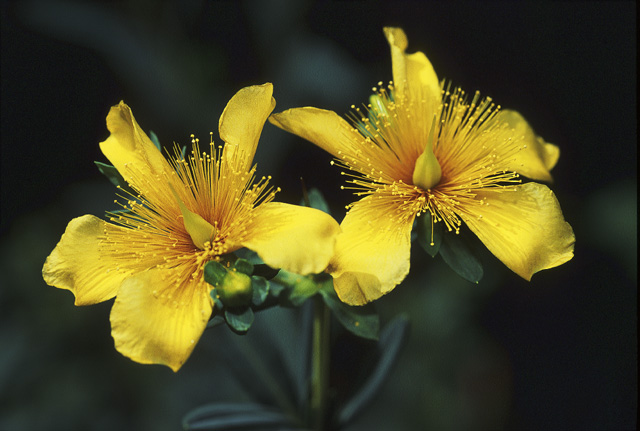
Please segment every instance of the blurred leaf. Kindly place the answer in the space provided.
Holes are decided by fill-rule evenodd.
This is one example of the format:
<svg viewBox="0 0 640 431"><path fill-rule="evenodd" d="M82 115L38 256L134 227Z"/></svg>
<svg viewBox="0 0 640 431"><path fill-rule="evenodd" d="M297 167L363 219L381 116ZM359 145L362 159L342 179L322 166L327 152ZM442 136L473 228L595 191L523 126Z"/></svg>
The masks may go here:
<svg viewBox="0 0 640 431"><path fill-rule="evenodd" d="M263 304L268 297L270 284L265 278L255 275L251 277L253 291L252 306L259 306Z"/></svg>
<svg viewBox="0 0 640 431"><path fill-rule="evenodd" d="M241 335L246 333L250 328L254 320L254 313L250 307L242 308L231 308L225 307L224 315L227 323L230 328L236 333Z"/></svg>
<svg viewBox="0 0 640 431"><path fill-rule="evenodd" d="M450 232L443 236L443 240L439 251L443 259L454 271L467 280L476 283L483 277L483 268L481 263L471 250L470 246L462 235Z"/></svg>
<svg viewBox="0 0 640 431"><path fill-rule="evenodd" d="M380 339L376 346L374 354L376 358L375 365L372 372L364 382L361 387L344 405L338 414L338 426L343 427L355 418L358 414L362 413L365 408L379 390L390 372L407 338L409 321L406 316L400 315L395 318L388 324L383 329L380 334Z"/></svg>
<svg viewBox="0 0 640 431"><path fill-rule="evenodd" d="M304 276L286 271L280 270L274 281L283 285L284 287L283 293L280 295L280 299L284 305L288 305L296 307L299 306L309 298L317 293L319 289L318 285L314 280L307 276Z"/></svg>
<svg viewBox="0 0 640 431"><path fill-rule="evenodd" d="M298 428L294 421L283 413L271 407L253 403L240 404L232 403L216 403L197 408L188 413L183 419L183 430L207 430L211 431L222 430L280 430L282 429L293 430Z"/></svg>
<svg viewBox="0 0 640 431"><path fill-rule="evenodd" d="M355 335L367 339L374 340L378 340L379 324L379 317L373 304L369 304L362 306L350 306L340 301L334 289L332 279L323 282L320 292L326 305L331 310L338 321L349 331Z"/></svg>
<svg viewBox="0 0 640 431"><path fill-rule="evenodd" d="M244 274L251 276L253 272L254 268L253 264L251 264L248 260L242 259L240 258L235 261L234 266L236 270Z"/></svg>
<svg viewBox="0 0 640 431"><path fill-rule="evenodd" d="M291 362L286 359L277 341L272 338L280 334L274 334L271 327L257 327L250 336L244 337L233 336L228 333L223 336L231 337L231 342L225 344L226 348L221 351L227 366L227 371L232 373L236 381L252 401L265 405L277 406L291 417L297 417L298 413L296 406L297 395L295 373L291 368Z"/></svg>
<svg viewBox="0 0 640 431"><path fill-rule="evenodd" d="M428 212L416 218L416 224L417 238L418 242L427 253L433 257L437 255L441 246L443 235L443 223L432 223L432 215ZM433 238L433 246L431 244Z"/></svg>
<svg viewBox="0 0 640 431"><path fill-rule="evenodd" d="M162 151L162 149L161 145L157 136L154 132L150 130L149 133L149 137L150 139L158 149L160 151Z"/></svg>

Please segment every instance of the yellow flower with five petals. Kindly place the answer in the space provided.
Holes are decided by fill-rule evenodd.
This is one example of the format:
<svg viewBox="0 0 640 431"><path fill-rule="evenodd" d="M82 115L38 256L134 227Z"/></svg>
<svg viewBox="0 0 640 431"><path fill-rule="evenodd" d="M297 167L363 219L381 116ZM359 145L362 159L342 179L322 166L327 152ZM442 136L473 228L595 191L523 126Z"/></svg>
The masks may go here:
<svg viewBox="0 0 640 431"><path fill-rule="evenodd" d="M422 52L406 54L408 42L403 29L386 27L384 32L391 48L393 81L385 88L379 83L365 110L355 109L346 121L334 112L311 107L295 108L271 116L270 121L281 128L308 140L332 154L351 178L348 182L361 199L353 203L341 224L342 232L337 241L335 254L327 270L334 278L334 286L342 301L355 305L367 303L391 291L408 275L412 225L418 215L430 213L432 222L444 224L449 232L458 233L463 222L473 231L492 253L517 274L528 280L538 271L560 265L572 258L575 239L571 226L565 221L556 197L547 186L533 182L522 182L521 175L531 180L551 181L550 171L559 159L559 149L537 137L522 116L514 111L502 110L488 98L482 99L478 93L469 99L461 88L451 89L440 82L430 62Z"/></svg>
<svg viewBox="0 0 640 431"><path fill-rule="evenodd" d="M192 154L185 159L176 147L176 156L167 160L137 124L129 107L122 102L111 108L106 121L111 136L100 144L100 148L132 189L124 211L110 213L110 223L90 214L71 220L61 239L44 264L43 277L49 285L69 290L75 295L75 305L95 304L116 297L110 317L115 347L119 352L137 362L164 364L177 371L188 358L203 332L212 313L211 286L204 281L203 268L206 263L244 247L254 250L268 265L303 274L323 271L333 253L339 226L330 216L318 210L272 201L277 190L268 187L268 177L255 181L255 167L252 162L264 123L275 106L272 84L243 88L230 100L220 118L218 131L225 147L215 147L212 140L210 154L200 152L199 143L194 138Z"/></svg>

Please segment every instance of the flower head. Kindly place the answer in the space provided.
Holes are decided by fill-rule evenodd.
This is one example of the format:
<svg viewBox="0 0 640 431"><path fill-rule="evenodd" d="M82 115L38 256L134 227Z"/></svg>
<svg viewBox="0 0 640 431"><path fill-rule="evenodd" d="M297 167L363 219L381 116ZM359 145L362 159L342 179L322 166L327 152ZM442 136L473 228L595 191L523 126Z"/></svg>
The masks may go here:
<svg viewBox="0 0 640 431"><path fill-rule="evenodd" d="M406 54L407 38L400 28L385 28L384 32L391 48L393 80L386 88L381 82L364 110L353 106L347 121L333 112L310 107L292 109L270 116L271 123L313 142L333 155L349 177L349 186L360 199L352 204L341 225L342 233L338 238L335 254L329 266L338 296L349 304L363 304L391 291L409 272L410 234L416 217L429 212L434 223L442 223L450 234L458 234L463 222L474 232L493 254L517 274L528 280L535 272L562 264L572 258L575 239L571 227L564 219L556 198L548 187L534 182L523 183L521 176L534 180L551 181L550 170L558 160L559 149L536 136L523 118L514 111L502 110L488 98L481 98L477 92L470 98L463 90L440 83L430 62L422 52Z"/></svg>
<svg viewBox="0 0 640 431"><path fill-rule="evenodd" d="M254 250L267 264L303 274L320 272L325 268L333 251L339 225L322 211L272 201L277 190L268 187L268 178L255 179L255 166L251 166L262 127L275 106L271 84L242 88L229 102L220 119L219 132L226 145L216 147L211 140L210 153L202 152L197 139L193 139L191 154L185 159L176 147L175 156L167 160L137 124L128 106L122 102L111 108L107 118L110 137L99 146L130 187L130 191L120 190L127 200L123 211L109 213L109 223L91 215L85 215L71 221L60 241L44 264L43 277L48 284L73 291L76 305L94 304L116 297L111 313L112 334L118 351L138 362L164 364L177 371L189 356L212 314L211 286L204 281L203 268L206 263L244 247Z"/></svg>

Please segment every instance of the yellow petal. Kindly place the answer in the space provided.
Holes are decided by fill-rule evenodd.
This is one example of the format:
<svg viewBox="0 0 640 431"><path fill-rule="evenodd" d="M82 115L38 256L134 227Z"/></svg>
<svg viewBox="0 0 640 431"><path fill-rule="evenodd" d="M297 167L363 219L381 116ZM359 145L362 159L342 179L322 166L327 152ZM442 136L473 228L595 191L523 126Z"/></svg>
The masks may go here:
<svg viewBox="0 0 640 431"><path fill-rule="evenodd" d="M334 278L334 287L341 300L352 305L361 305L374 300L389 292L406 277L409 271L410 245L410 235L414 217L403 219L396 215L395 202L385 202L374 194L356 202L341 223L342 233L338 237L335 253L328 271Z"/></svg>
<svg viewBox="0 0 640 431"><path fill-rule="evenodd" d="M404 31L400 28L388 27L384 27L383 30L391 49L392 68L393 80L396 91L400 94L404 93L407 83L407 76L405 51L408 45L408 40Z"/></svg>
<svg viewBox="0 0 640 431"><path fill-rule="evenodd" d="M202 334L211 315L212 309L212 300L209 295L209 289L205 287L202 281L194 282L191 278L186 282L179 284L174 270L160 269L154 269L138 273L124 280L111 312L112 335L114 339L116 349L122 354L137 362L145 364L164 364L176 372L185 363Z"/></svg>
<svg viewBox="0 0 640 431"><path fill-rule="evenodd" d="M275 268L280 268L303 275L321 272L325 270L334 251L335 241L340 229L339 225L331 216L317 209L292 205L276 202L270 202L254 208L253 219L247 227L246 239L241 245L256 252L265 263Z"/></svg>
<svg viewBox="0 0 640 431"><path fill-rule="evenodd" d="M275 100L272 96L273 88L271 82L262 85L246 87L237 92L227 104L219 120L219 133L222 140L226 143L224 151L226 159L233 160L233 166L244 172L250 169L262 130L266 120L275 107Z"/></svg>
<svg viewBox="0 0 640 431"><path fill-rule="evenodd" d="M521 148L519 152L514 156L514 161L512 169L522 175L531 179L545 181L552 181L552 177L549 171L554 167L559 158L559 148L553 144L547 143L541 138L537 136L527 122L518 112L509 110L504 110L499 112L497 118L499 122L506 123L514 132L514 138L518 140L518 144Z"/></svg>
<svg viewBox="0 0 640 431"><path fill-rule="evenodd" d="M106 258L100 251L101 243L107 223L93 215L86 215L74 219L70 221L60 241L46 260L43 269L43 278L47 284L63 289L69 290L75 295L75 305L85 305L98 303L114 297L127 274L116 270L115 265Z"/></svg>
<svg viewBox="0 0 640 431"><path fill-rule="evenodd" d="M435 111L441 98L441 90L437 75L432 65L424 53L418 52L411 54L404 54L408 44L407 38L403 30L399 28L385 27L383 30L390 46L391 50L393 78L396 91L400 94L404 94L409 93L412 97L424 100L428 98L436 105L431 107Z"/></svg>
<svg viewBox="0 0 640 431"><path fill-rule="evenodd" d="M362 140L361 135L345 120L332 111L309 107L301 107L287 110L283 112L271 115L268 121L284 130L297 135L313 143L337 158L343 158L345 154L351 154L357 150L357 146Z"/></svg>
<svg viewBox="0 0 640 431"><path fill-rule="evenodd" d="M123 101L112 107L107 117L107 127L111 134L106 140L100 143L100 148L104 154L128 183L139 189L141 188L141 176L150 177L169 174L173 171L165 158L137 123L130 109Z"/></svg>
<svg viewBox="0 0 640 431"><path fill-rule="evenodd" d="M499 191L487 189L477 194L478 199L484 199L487 204L469 208L469 214L459 214L469 227L480 239L490 251L508 267L523 278L530 280L533 273L563 264L573 257L575 238L572 228L565 220L556 197L548 187L535 183L527 183L516 187L515 191Z"/></svg>

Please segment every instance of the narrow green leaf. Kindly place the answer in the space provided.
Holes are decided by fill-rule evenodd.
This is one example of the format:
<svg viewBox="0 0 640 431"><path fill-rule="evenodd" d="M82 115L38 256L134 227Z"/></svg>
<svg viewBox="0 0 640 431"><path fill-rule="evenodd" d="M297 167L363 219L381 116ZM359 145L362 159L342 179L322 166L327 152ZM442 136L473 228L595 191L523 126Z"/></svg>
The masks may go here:
<svg viewBox="0 0 640 431"><path fill-rule="evenodd" d="M328 214L330 214L329 206L323 196L319 189L315 188L311 188L308 192L308 196L310 207L320 210Z"/></svg>
<svg viewBox="0 0 640 431"><path fill-rule="evenodd" d="M337 320L349 331L355 335L367 339L374 340L378 340L379 324L379 317L373 304L369 304L362 306L350 306L340 301L334 289L332 280L327 280L322 285L320 292L326 305L330 308Z"/></svg>
<svg viewBox="0 0 640 431"><path fill-rule="evenodd" d="M238 334L245 334L250 328L254 320L254 314L250 306L245 308L225 308L224 314L226 322L231 329Z"/></svg>
<svg viewBox="0 0 640 431"><path fill-rule="evenodd" d="M430 255L434 258L438 253L442 242L443 234L443 223L432 223L432 215L428 212L416 218L416 222L417 240L421 247Z"/></svg>
<svg viewBox="0 0 640 431"><path fill-rule="evenodd" d="M380 339L373 354L376 360L375 365L368 377L357 392L344 404L338 415L338 424L340 429L343 428L359 414L363 412L365 408L381 388L383 383L392 369L407 338L409 321L407 317L400 315L384 327L380 334Z"/></svg>
<svg viewBox="0 0 640 431"><path fill-rule="evenodd" d="M184 430L197 430L224 431L232 429L235 430L263 430L267 431L285 429L296 429L294 421L282 412L272 407L254 403L246 403L242 404L230 403L215 403L196 408L183 417L182 425Z"/></svg>
<svg viewBox="0 0 640 431"><path fill-rule="evenodd" d="M470 246L465 239L462 234L456 234L452 232L448 232L444 237L440 249L440 254L445 262L457 273L462 277L471 282L478 283L483 275L483 268L480 261L473 252Z"/></svg>
<svg viewBox="0 0 640 431"><path fill-rule="evenodd" d="M131 194L134 194L134 192L122 176L114 166L103 163L96 161L94 161L100 172L108 178L112 184L113 184L117 187L119 187Z"/></svg>
<svg viewBox="0 0 640 431"><path fill-rule="evenodd" d="M162 149L161 145L157 136L154 132L150 130L149 133L149 137L150 139L158 149L160 151L162 151Z"/></svg>

